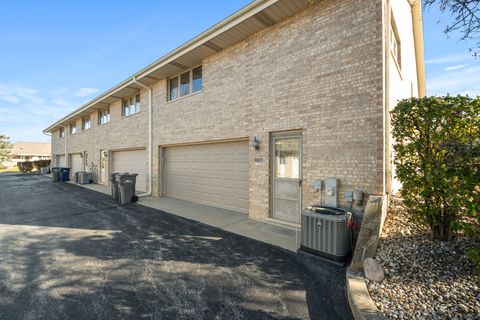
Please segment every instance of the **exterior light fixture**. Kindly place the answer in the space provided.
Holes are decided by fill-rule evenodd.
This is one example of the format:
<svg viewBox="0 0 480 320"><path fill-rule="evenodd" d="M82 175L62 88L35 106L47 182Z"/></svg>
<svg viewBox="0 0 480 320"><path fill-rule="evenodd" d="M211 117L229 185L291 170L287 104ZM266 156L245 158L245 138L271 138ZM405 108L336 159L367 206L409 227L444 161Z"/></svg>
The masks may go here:
<svg viewBox="0 0 480 320"><path fill-rule="evenodd" d="M260 141L258 140L256 136L255 135L252 141L252 146L255 150L259 150L260 146Z"/></svg>

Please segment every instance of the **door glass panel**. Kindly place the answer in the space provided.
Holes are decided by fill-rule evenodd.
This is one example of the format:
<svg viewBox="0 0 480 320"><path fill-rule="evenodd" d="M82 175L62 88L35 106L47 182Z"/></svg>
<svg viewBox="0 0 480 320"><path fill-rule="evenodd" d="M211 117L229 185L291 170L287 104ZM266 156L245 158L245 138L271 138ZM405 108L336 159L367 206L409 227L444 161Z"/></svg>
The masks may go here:
<svg viewBox="0 0 480 320"><path fill-rule="evenodd" d="M275 178L284 178L299 179L300 167L300 163L299 159L300 153L299 146L300 148L300 142L298 138L288 138L282 139L275 140Z"/></svg>

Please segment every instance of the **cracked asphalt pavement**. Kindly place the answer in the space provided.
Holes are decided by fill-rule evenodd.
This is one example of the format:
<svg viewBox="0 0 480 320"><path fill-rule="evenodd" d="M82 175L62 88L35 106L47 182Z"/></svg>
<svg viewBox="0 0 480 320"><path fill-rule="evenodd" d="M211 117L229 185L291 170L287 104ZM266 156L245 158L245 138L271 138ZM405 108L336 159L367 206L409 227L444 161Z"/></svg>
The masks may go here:
<svg viewBox="0 0 480 320"><path fill-rule="evenodd" d="M281 319L351 319L345 292L345 270L308 254L296 254L283 249L137 204L120 206L106 195L71 184L53 183L48 177L31 174L4 174L0 175L0 319Z"/></svg>

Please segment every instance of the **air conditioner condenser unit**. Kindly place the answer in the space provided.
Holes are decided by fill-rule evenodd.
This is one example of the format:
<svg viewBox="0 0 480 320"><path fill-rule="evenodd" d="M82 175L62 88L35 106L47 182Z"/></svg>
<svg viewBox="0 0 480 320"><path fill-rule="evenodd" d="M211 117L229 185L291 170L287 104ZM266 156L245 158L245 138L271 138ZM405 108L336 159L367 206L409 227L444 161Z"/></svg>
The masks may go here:
<svg viewBox="0 0 480 320"><path fill-rule="evenodd" d="M352 214L344 210L338 208L324 207L312 207L302 210L301 221L301 249L324 257L339 262L343 262L347 260L350 254L352 247L352 231L351 227L352 223Z"/></svg>

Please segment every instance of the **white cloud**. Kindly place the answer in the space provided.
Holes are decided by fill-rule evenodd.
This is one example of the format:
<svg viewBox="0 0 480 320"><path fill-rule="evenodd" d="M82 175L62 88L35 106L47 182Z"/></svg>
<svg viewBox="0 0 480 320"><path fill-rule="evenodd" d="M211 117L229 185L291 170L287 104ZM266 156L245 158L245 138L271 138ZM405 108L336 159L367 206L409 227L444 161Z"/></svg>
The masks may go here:
<svg viewBox="0 0 480 320"><path fill-rule="evenodd" d="M11 86L3 84L0 84L0 100L6 101L12 103L18 103L22 101L26 101L31 103L35 103L42 99L37 96L37 90L32 89L19 86Z"/></svg>
<svg viewBox="0 0 480 320"><path fill-rule="evenodd" d="M48 137L42 134L43 129L44 129L60 118L65 115L84 102L82 97L76 97L72 93L77 91L67 88L53 91L42 91L19 85L0 83L0 133L7 134L14 141L48 141Z"/></svg>
<svg viewBox="0 0 480 320"><path fill-rule="evenodd" d="M74 96L79 97L86 97L94 94L99 92L100 90L96 88L90 88L84 87L86 88L79 88L74 94Z"/></svg>
<svg viewBox="0 0 480 320"><path fill-rule="evenodd" d="M18 103L20 100L17 96L6 94L0 92L0 100L3 100L12 103Z"/></svg>
<svg viewBox="0 0 480 320"><path fill-rule="evenodd" d="M447 71L431 76L427 81L427 91L429 95L444 95L449 94L453 95L462 94L467 94L473 97L480 95L480 65L475 67L469 67Z"/></svg>
<svg viewBox="0 0 480 320"><path fill-rule="evenodd" d="M446 71L453 71L461 69L466 67L468 65L462 64L458 65L455 65L447 67L442 70Z"/></svg>
<svg viewBox="0 0 480 320"><path fill-rule="evenodd" d="M456 63L474 59L468 54L457 54L455 55L451 55L438 57L430 59L425 60L425 64L443 64Z"/></svg>

